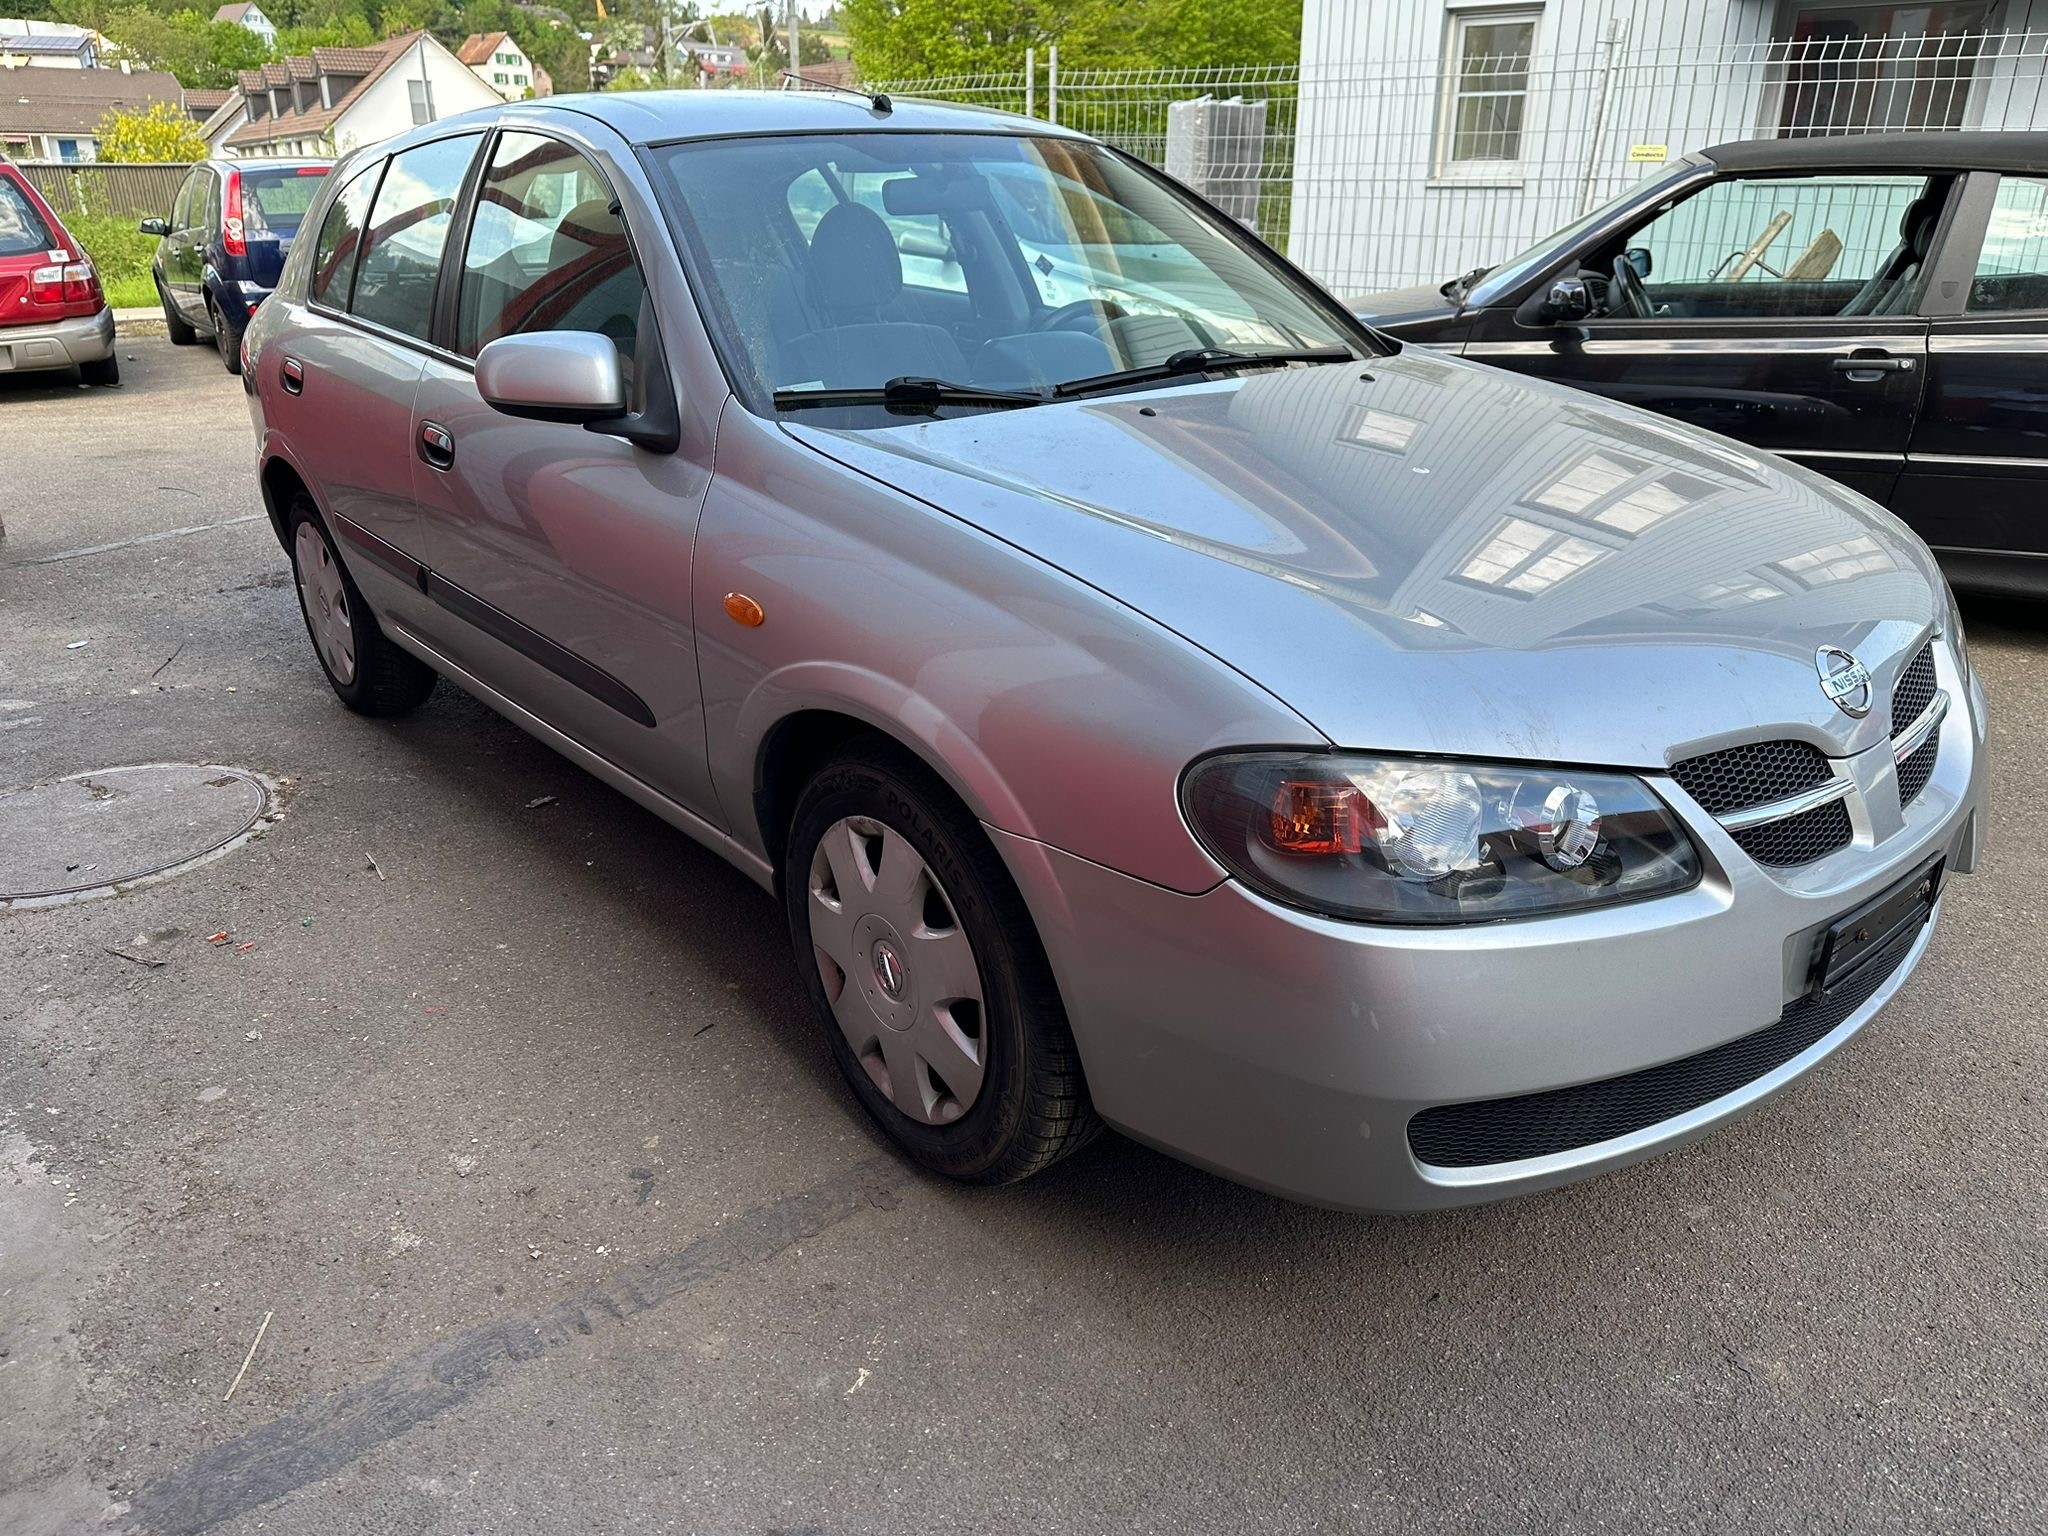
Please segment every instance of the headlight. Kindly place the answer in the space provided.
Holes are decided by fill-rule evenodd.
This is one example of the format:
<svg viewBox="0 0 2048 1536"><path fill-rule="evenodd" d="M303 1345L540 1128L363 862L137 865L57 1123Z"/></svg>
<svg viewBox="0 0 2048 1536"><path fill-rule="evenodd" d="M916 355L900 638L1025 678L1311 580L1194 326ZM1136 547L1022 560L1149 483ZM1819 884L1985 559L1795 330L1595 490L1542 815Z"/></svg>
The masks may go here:
<svg viewBox="0 0 2048 1536"><path fill-rule="evenodd" d="M1685 890L1700 879L1700 858L1675 818L1640 780L1626 775L1474 763L1317 754L1246 753L1206 758L1188 772L1181 788L1186 815L1204 845L1237 879L1276 901L1329 916L1396 924L1472 923L1580 910Z"/></svg>

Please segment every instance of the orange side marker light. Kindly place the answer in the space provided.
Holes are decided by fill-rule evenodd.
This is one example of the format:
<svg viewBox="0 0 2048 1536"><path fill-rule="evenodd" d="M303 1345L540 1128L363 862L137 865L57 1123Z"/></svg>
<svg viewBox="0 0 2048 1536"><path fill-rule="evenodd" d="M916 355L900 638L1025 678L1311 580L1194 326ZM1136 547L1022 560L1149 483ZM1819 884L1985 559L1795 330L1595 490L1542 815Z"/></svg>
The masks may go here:
<svg viewBox="0 0 2048 1536"><path fill-rule="evenodd" d="M765 614L760 604L752 598L744 594L734 592L726 595L723 601L725 612L736 622L747 627L758 627L764 622Z"/></svg>

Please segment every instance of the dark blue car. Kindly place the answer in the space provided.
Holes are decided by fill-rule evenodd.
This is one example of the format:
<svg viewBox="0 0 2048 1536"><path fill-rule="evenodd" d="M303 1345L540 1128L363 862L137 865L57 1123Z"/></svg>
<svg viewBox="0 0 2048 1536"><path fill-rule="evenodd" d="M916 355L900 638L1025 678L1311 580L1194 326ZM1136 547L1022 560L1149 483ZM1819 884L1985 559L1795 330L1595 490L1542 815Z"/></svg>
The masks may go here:
<svg viewBox="0 0 2048 1536"><path fill-rule="evenodd" d="M321 187L332 160L210 160L194 166L176 194L169 218L143 220L140 230L162 237L151 267L173 344L192 344L202 332L211 335L229 372L240 372L240 341L249 317L274 288L304 214Z"/></svg>

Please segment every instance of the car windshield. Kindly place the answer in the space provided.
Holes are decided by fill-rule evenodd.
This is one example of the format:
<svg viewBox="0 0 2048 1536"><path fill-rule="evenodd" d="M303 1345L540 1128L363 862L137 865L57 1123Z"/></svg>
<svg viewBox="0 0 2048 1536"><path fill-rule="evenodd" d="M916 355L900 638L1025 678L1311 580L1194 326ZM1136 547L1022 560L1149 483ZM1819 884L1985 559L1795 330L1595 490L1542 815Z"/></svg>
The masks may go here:
<svg viewBox="0 0 2048 1536"><path fill-rule="evenodd" d="M0 256L14 256L43 251L51 247L52 237L39 213L23 191L8 177L0 175Z"/></svg>
<svg viewBox="0 0 2048 1536"><path fill-rule="evenodd" d="M1370 343L1284 266L1188 197L1104 148L1084 141L1008 134L875 131L690 141L655 149L693 273L739 391L754 409L795 408L803 391L840 396L911 378L974 386L983 398L938 403L991 406L988 391L1037 393L1135 370L1197 371L1219 352L1241 367L1244 354L1323 352L1346 358Z"/></svg>
<svg viewBox="0 0 2048 1536"><path fill-rule="evenodd" d="M1636 183L1568 225L1545 236L1539 243L1492 267L1471 288L1465 302L1474 309L1487 307L1574 244L1580 235L1607 220L1618 209L1643 200L1653 201L1666 185L1698 171L1698 163L1681 160Z"/></svg>
<svg viewBox="0 0 2048 1536"><path fill-rule="evenodd" d="M245 215L254 233L288 237L294 235L304 215L321 188L327 172L327 167L306 167L286 170L241 170L241 177Z"/></svg>

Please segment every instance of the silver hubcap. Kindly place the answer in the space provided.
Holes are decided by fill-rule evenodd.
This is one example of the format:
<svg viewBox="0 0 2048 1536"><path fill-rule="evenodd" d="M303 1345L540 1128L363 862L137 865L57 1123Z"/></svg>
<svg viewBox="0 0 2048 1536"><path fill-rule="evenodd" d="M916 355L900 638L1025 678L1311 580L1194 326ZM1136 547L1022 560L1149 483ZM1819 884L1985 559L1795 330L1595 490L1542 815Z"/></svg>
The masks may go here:
<svg viewBox="0 0 2048 1536"><path fill-rule="evenodd" d="M351 617L341 573L326 541L310 522L301 522L295 538L294 559L297 578L312 639L333 677L344 686L353 680L357 661Z"/></svg>
<svg viewBox="0 0 2048 1536"><path fill-rule="evenodd" d="M984 995L972 948L943 887L902 834L871 818L850 817L832 824L819 844L809 871L807 904L814 955L838 1026L872 1081L906 1116L923 1123L945 1124L962 1116L979 1095L985 1068Z"/></svg>

